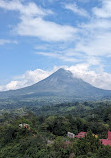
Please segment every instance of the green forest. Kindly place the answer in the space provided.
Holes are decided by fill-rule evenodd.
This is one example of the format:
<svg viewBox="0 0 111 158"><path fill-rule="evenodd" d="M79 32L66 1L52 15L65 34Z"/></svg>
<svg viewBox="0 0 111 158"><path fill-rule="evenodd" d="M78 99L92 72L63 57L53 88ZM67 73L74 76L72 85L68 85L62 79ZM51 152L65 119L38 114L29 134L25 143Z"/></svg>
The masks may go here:
<svg viewBox="0 0 111 158"><path fill-rule="evenodd" d="M66 103L60 104L53 106L48 106L38 107L34 106L30 108L15 109L10 112L5 113L1 113L0 118L0 158L102 158L111 158L111 147L102 145L99 139L107 138L108 130L111 130L111 102L105 101L103 102L84 102ZM87 135L83 138L78 139L78 138L67 138L67 132L71 132L77 135L81 130L87 132ZM24 127L20 127L21 124L25 124L31 127L30 128ZM95 137L94 134L98 136L99 137Z"/></svg>

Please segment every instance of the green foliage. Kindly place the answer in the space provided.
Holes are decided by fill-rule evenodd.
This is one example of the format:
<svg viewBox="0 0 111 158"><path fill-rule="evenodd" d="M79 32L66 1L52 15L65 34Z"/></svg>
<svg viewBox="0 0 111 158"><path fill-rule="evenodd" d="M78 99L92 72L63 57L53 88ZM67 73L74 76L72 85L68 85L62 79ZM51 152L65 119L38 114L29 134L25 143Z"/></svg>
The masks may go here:
<svg viewBox="0 0 111 158"><path fill-rule="evenodd" d="M98 158L102 158L100 157L105 158L110 158L111 156L111 147L107 146L105 147L104 147L100 149L99 148L98 155L97 153Z"/></svg>
<svg viewBox="0 0 111 158"><path fill-rule="evenodd" d="M16 158L14 157L21 158L67 158L71 157L71 154L75 158L111 158L111 147L102 145L98 138L95 138L92 133L97 134L101 138L107 138L107 133L111 126L110 120L111 110L110 103L104 102L86 102L82 103L74 102L76 103L64 104L59 104L51 108L50 106L46 106L44 111L43 107L39 108L38 112L36 111L37 116L33 114L33 113L29 111L25 111L24 115L20 115L12 113L6 113L0 117L0 158ZM85 132L89 131L85 138L77 139L78 138L72 139L67 138L67 132L71 132L75 134L82 131L86 131ZM18 124L25 123L30 124L30 131L26 128L20 128ZM43 115L41 113L43 109ZM84 106L84 111L83 109ZM46 114L45 112L46 109Z"/></svg>

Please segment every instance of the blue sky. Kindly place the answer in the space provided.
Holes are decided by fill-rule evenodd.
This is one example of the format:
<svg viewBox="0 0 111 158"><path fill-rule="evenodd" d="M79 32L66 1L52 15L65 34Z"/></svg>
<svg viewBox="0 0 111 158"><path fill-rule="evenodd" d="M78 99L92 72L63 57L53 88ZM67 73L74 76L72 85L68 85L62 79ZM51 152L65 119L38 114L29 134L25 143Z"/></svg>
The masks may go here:
<svg viewBox="0 0 111 158"><path fill-rule="evenodd" d="M111 0L27 0L0 0L0 91L4 90L15 89L27 86L35 83L41 80L49 75L61 67L71 71L75 76L79 77L97 87L107 89L111 89L111 31Z"/></svg>

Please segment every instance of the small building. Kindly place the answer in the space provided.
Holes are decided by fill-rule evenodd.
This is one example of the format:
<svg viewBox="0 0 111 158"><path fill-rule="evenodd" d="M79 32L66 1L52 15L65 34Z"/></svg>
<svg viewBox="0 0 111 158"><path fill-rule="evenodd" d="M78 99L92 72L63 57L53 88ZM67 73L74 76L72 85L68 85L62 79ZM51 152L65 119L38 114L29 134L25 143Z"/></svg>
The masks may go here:
<svg viewBox="0 0 111 158"><path fill-rule="evenodd" d="M111 146L111 131L108 131L108 139L101 139L99 140L103 143L102 144L106 146L107 145Z"/></svg>
<svg viewBox="0 0 111 158"><path fill-rule="evenodd" d="M69 138L74 138L75 136L76 135L70 132L68 132L67 135Z"/></svg>
<svg viewBox="0 0 111 158"><path fill-rule="evenodd" d="M25 123L21 124L19 124L20 129L21 128L25 128L29 130L30 130L30 125Z"/></svg>
<svg viewBox="0 0 111 158"><path fill-rule="evenodd" d="M23 126L23 124L19 124L19 127L22 128Z"/></svg>
<svg viewBox="0 0 111 158"><path fill-rule="evenodd" d="M79 134L74 137L78 138L84 138L87 133L88 132L83 132L83 131L79 133L77 133Z"/></svg>

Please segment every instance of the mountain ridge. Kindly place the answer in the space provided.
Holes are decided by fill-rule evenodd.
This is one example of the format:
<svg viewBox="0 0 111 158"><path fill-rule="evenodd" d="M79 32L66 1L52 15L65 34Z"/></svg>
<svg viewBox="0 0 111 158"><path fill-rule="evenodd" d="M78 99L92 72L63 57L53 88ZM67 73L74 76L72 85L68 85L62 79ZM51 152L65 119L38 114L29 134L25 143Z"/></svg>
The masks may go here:
<svg viewBox="0 0 111 158"><path fill-rule="evenodd" d="M15 90L6 91L4 92L0 92L0 99L5 98L9 98L13 97L24 96L24 95L28 97L31 96L33 97L34 94L35 98L37 96L63 96L67 97L69 96L79 98L93 98L99 97L101 98L107 96L111 96L111 91L109 90L105 90L98 88L95 87L79 78L73 76L73 75L69 70L65 70L61 68L52 74L48 77L40 81L39 82L27 87Z"/></svg>

